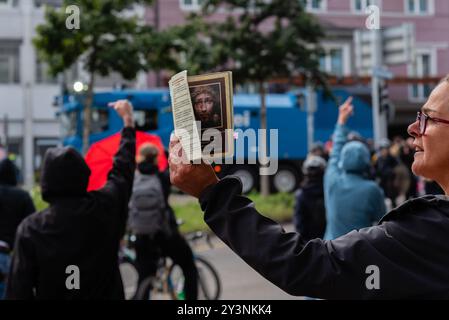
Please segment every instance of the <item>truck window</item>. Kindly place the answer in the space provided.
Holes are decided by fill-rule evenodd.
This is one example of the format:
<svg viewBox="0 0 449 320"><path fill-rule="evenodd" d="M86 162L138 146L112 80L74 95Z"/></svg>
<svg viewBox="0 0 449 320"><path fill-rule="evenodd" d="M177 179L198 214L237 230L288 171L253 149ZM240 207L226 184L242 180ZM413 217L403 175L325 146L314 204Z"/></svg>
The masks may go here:
<svg viewBox="0 0 449 320"><path fill-rule="evenodd" d="M68 111L70 112L65 112L61 113L60 120L61 118L61 123L62 135L65 137L73 136L76 135L77 119L77 112L75 111Z"/></svg>
<svg viewBox="0 0 449 320"><path fill-rule="evenodd" d="M152 110L134 110L134 114L135 124L136 130L145 131L150 131L158 129L158 110L150 109Z"/></svg>
<svg viewBox="0 0 449 320"><path fill-rule="evenodd" d="M108 130L109 128L109 114L108 110L97 109L93 108L91 111L91 133L100 133Z"/></svg>

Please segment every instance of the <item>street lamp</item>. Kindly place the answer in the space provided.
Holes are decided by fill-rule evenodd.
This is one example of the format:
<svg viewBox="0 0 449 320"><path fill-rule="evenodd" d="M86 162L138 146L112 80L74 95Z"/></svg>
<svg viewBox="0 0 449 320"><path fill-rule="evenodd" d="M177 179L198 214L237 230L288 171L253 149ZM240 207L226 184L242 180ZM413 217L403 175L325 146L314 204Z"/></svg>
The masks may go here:
<svg viewBox="0 0 449 320"><path fill-rule="evenodd" d="M73 87L74 91L78 93L82 92L84 88L84 84L82 82L78 81L74 83Z"/></svg>

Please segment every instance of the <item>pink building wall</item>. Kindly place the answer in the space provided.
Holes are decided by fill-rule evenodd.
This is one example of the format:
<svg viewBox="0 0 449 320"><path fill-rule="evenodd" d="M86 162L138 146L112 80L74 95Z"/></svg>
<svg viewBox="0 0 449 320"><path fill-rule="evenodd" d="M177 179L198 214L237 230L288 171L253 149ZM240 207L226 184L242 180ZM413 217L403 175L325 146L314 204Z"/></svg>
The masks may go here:
<svg viewBox="0 0 449 320"><path fill-rule="evenodd" d="M449 73L449 0L427 0L434 2L434 14L418 16L405 13L405 0L381 0L381 27L396 26L406 22L414 23L416 32L416 50L431 50L436 60L432 76L443 76ZM328 29L339 28L352 30L365 28L366 14L353 12L351 2L354 0L324 0L328 8L322 12L312 12ZM170 26L182 24L189 12L181 10L180 0L159 0L159 28L164 29ZM398 120L404 124L423 101L413 101L408 98L409 86L389 86L390 95L397 106L398 112L406 114L406 120ZM408 76L410 66L402 65L390 67L396 76ZM153 24L155 11L149 7L147 14L148 23ZM155 77L150 75L148 79L149 86L155 86ZM226 14L217 14L212 19L219 20L224 18ZM351 48L351 62L355 62L354 48ZM351 65L351 71L355 72L355 65ZM350 39L341 39L345 41L350 41Z"/></svg>

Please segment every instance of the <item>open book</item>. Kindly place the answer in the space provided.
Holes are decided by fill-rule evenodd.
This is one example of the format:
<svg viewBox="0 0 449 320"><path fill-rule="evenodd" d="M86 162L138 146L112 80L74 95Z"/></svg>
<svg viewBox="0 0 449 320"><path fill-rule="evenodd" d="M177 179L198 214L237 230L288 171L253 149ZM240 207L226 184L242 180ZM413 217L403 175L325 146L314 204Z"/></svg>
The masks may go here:
<svg viewBox="0 0 449 320"><path fill-rule="evenodd" d="M233 104L232 75L230 71L187 77L187 71L182 71L172 77L169 83L173 114L175 133L179 138L189 161L197 162L203 159L213 161L219 159L232 157L234 152L233 129Z"/></svg>

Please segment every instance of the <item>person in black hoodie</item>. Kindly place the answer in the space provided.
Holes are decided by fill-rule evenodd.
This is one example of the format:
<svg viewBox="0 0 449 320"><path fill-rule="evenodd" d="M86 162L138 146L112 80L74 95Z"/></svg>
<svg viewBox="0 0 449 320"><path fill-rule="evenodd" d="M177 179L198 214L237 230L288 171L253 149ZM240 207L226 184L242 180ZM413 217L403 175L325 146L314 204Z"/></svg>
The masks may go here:
<svg viewBox="0 0 449 320"><path fill-rule="evenodd" d="M9 269L10 258L9 254L13 247L17 228L22 220L35 211L33 202L29 194L25 191L17 188L17 170L13 162L6 158L0 161L0 299L4 298L4 292L6 280Z"/></svg>
<svg viewBox="0 0 449 320"><path fill-rule="evenodd" d="M303 165L303 172L305 176L304 182L301 188L296 192L295 197L296 200L293 219L296 230L303 235L304 239L309 240L316 238L323 238L326 228L326 213L324 201L324 195L323 182L324 172L326 165L326 160L319 156L309 155Z"/></svg>
<svg viewBox="0 0 449 320"><path fill-rule="evenodd" d="M119 149L114 158L113 167L109 173L106 185L98 191L87 192L90 170L81 155L71 147L49 149L44 156L41 181L42 198L49 203L49 208L28 217L20 225L18 229L7 287L7 299L124 299L123 287L118 265L118 257L119 243L124 234L127 218L129 198L131 194L135 167L135 134L132 107L125 99L112 104L124 122Z"/></svg>
<svg viewBox="0 0 449 320"><path fill-rule="evenodd" d="M211 165L205 164L192 165L187 160L177 139L171 142L169 163L172 183L183 191L199 198L206 223L232 250L264 277L291 295L306 296L329 299L449 299L449 104L449 76L435 88L418 114L416 121L408 127L408 132L414 139L415 154L412 169L415 174L436 180L446 195L429 195L407 201L384 216L377 225L352 231L334 240L314 239L306 242L300 233L286 232L280 225L258 213L252 201L241 195L242 185L238 179L231 177L218 180ZM356 197L353 201L365 201Z"/></svg>

